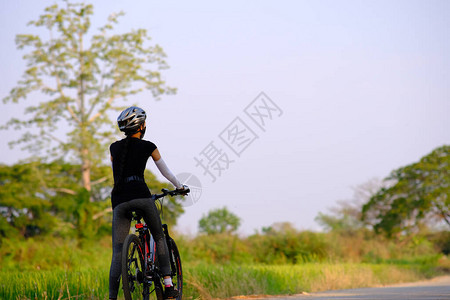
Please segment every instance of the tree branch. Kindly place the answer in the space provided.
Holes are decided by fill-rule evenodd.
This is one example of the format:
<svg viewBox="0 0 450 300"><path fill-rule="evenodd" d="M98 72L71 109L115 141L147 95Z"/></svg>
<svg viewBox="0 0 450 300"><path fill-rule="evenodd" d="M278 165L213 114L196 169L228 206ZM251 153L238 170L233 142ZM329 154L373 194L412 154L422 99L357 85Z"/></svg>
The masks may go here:
<svg viewBox="0 0 450 300"><path fill-rule="evenodd" d="M81 121L76 115L72 108L70 106L68 102L66 106L67 108L67 109L74 120L79 124L81 123Z"/></svg>
<svg viewBox="0 0 450 300"><path fill-rule="evenodd" d="M61 80L59 74L57 70L58 63L55 58L52 51L51 56L52 65L54 66L54 74L57 86L57 91L59 92L63 99L68 99L65 94L62 88ZM66 107L74 121L78 123L79 125L81 122L81 121L77 116L76 114L70 106L68 102L66 100Z"/></svg>
<svg viewBox="0 0 450 300"><path fill-rule="evenodd" d="M101 110L99 108L99 112L93 116L89 118L89 117L93 112L95 108L100 101L95 101L90 108L88 114L87 112L88 123L91 123L95 121L101 114L105 112L112 103L116 97L114 96L111 96ZM102 88L101 88L99 94L99 98L102 93L113 91L113 95L117 84L117 80L116 82L115 79L112 85L109 89L105 87L104 91ZM105 76L103 76L105 72L104 71L101 77L101 83L99 87L103 87L103 83Z"/></svg>
<svg viewBox="0 0 450 300"><path fill-rule="evenodd" d="M61 145L62 145L66 144L64 142L53 135L47 132L43 132L43 134L47 136L53 140L57 142Z"/></svg>
<svg viewBox="0 0 450 300"><path fill-rule="evenodd" d="M91 123L97 118L103 114L107 108L108 107L110 106L113 101L114 101L115 97L110 97L107 102L104 106L104 108L102 109L89 119L88 122Z"/></svg>
<svg viewBox="0 0 450 300"><path fill-rule="evenodd" d="M438 215L440 215L445 222L450 226L450 214L446 212L442 206L438 203L435 204L437 205L435 205L438 211Z"/></svg>
<svg viewBox="0 0 450 300"><path fill-rule="evenodd" d="M72 195L76 195L77 193L75 191L65 188L55 188L54 191L59 192L61 192Z"/></svg>
<svg viewBox="0 0 450 300"><path fill-rule="evenodd" d="M101 178L95 181L91 182L91 185L94 185L99 184L108 180L108 177L104 177L102 178Z"/></svg>
<svg viewBox="0 0 450 300"><path fill-rule="evenodd" d="M95 220L101 217L110 212L112 212L112 208L110 207L108 208L107 208L100 212L94 215L93 215L92 219Z"/></svg>

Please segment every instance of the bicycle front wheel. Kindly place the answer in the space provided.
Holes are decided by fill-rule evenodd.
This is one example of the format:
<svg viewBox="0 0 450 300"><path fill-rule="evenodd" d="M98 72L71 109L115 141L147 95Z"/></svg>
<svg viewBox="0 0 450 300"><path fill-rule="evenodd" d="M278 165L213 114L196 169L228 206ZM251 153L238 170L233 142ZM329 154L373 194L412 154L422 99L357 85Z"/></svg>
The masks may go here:
<svg viewBox="0 0 450 300"><path fill-rule="evenodd" d="M144 295L144 256L142 244L137 236L133 234L129 234L126 238L124 242L122 256L122 276L123 288L124 296L126 300L138 299L142 299Z"/></svg>
<svg viewBox="0 0 450 300"><path fill-rule="evenodd" d="M183 282L183 274L182 270L181 259L177 246L175 242L171 237L167 242L168 242L168 246L170 254L169 253L170 258L170 262L172 271L172 278L174 286L178 291L179 293L179 297L178 295L177 300L181 300L182 298Z"/></svg>

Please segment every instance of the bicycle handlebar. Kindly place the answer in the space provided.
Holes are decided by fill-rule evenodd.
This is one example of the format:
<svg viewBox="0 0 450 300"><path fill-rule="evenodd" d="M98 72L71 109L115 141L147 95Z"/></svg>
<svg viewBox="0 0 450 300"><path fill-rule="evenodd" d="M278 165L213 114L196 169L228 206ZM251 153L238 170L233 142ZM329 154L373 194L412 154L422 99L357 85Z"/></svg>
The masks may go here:
<svg viewBox="0 0 450 300"><path fill-rule="evenodd" d="M168 195L170 196L183 195L187 195L190 191L190 189L186 186L185 185L183 190L178 189L172 190L164 189L166 188L161 189L162 194L153 194L152 196L153 200L156 200L164 197Z"/></svg>
<svg viewBox="0 0 450 300"><path fill-rule="evenodd" d="M183 185L184 189L183 190L179 189L172 190L164 189L166 188L161 189L162 194L154 194L150 197L154 200L152 201L155 201L168 195L171 196L183 195L187 195L190 191L189 187L185 185ZM142 218L141 214L135 211L134 210L133 217L131 218L139 223L141 222L141 218Z"/></svg>

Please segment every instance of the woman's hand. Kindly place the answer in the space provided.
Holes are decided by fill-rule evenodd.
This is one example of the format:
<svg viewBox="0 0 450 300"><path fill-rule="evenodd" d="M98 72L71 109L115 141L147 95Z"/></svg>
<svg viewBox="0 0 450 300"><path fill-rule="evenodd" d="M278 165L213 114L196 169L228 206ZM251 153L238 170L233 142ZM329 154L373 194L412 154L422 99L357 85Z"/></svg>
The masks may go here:
<svg viewBox="0 0 450 300"><path fill-rule="evenodd" d="M187 185L183 185L182 188L178 188L175 190L183 196L186 196L190 191L189 187Z"/></svg>

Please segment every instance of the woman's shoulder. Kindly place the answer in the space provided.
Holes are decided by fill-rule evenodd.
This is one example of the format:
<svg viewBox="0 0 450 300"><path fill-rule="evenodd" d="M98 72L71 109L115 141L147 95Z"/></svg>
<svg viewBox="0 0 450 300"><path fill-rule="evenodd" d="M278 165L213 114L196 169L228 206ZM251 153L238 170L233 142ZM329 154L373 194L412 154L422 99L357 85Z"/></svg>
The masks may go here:
<svg viewBox="0 0 450 300"><path fill-rule="evenodd" d="M116 147L122 143L123 143L125 139L120 139L122 140L118 140L112 143L111 142L110 148Z"/></svg>
<svg viewBox="0 0 450 300"><path fill-rule="evenodd" d="M111 144L109 148L112 149L118 146L120 141L119 139L118 141L116 141L112 143Z"/></svg>
<svg viewBox="0 0 450 300"><path fill-rule="evenodd" d="M109 146L111 152L116 151L120 151L120 150L123 146L126 140L126 138L123 139L119 140L118 140L114 142L110 145L110 148Z"/></svg>
<svg viewBox="0 0 450 300"><path fill-rule="evenodd" d="M140 140L142 143L148 147L157 148L155 144L155 143L152 142L147 140Z"/></svg>
<svg viewBox="0 0 450 300"><path fill-rule="evenodd" d="M157 148L155 144L152 142L147 140L143 140L135 138L131 138L130 141L132 145L139 145L145 147ZM125 139L124 139L113 142L110 146L110 149L113 149L119 146L124 143Z"/></svg>

